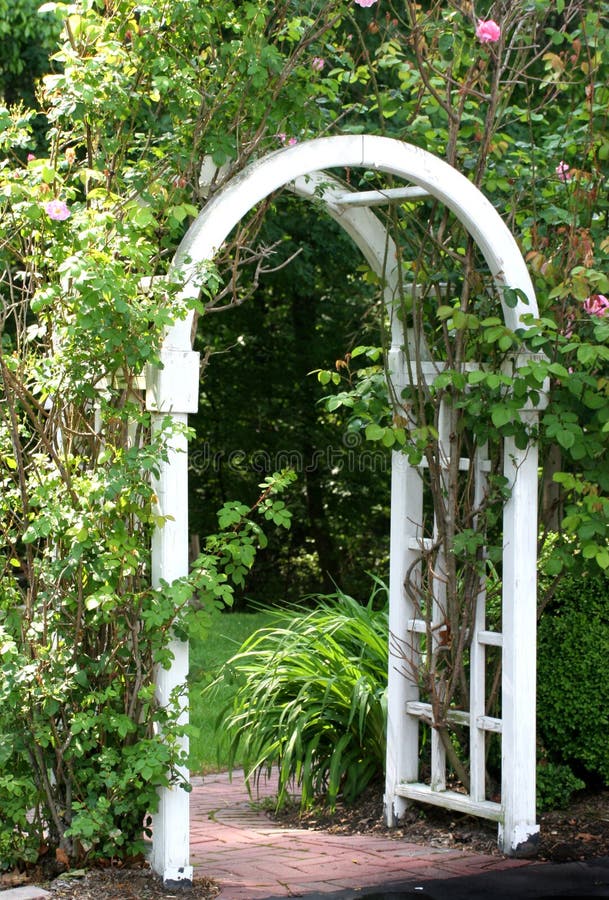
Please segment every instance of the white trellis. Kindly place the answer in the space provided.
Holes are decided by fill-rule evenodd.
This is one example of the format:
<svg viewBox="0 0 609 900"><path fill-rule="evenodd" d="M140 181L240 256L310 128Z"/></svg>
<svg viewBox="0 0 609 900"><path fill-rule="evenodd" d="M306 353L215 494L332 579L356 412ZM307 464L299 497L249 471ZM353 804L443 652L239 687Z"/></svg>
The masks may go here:
<svg viewBox="0 0 609 900"><path fill-rule="evenodd" d="M394 455L391 496L390 631L390 658L388 680L388 721L385 805L387 821L394 825L410 801L430 802L493 819L499 822L499 843L504 852L517 855L531 850L539 830L535 818L536 552L537 492L537 452L533 443L523 452L508 438L505 448L505 473L512 491L504 510L503 635L485 630L483 596L479 601L471 651L472 683L469 713L462 713L471 735L471 786L469 796L445 790L442 750L436 741L430 785L418 783L418 722L429 712L419 698L415 682L404 675L396 645L406 646L422 628L404 588L405 576L421 551L420 514L422 491L420 474L398 454ZM389 138L361 135L317 139L272 153L231 179L202 210L179 247L173 264L189 274L182 293L183 300L198 296L196 268L213 257L234 227L256 204L281 187L288 187L301 196L322 201L327 212L348 232L370 265L385 281L385 297L390 310L399 293L396 248L370 206L431 195L448 207L461 221L482 252L497 287L519 289L529 300L502 308L506 326L521 327L521 314L538 312L532 284L517 245L496 210L467 179L443 161L416 147ZM160 506L168 521L152 542L154 584L188 574L187 448L183 437L176 433L157 486ZM198 356L191 347L192 314L169 328L162 349L163 368L147 372L147 403L157 426L167 414L185 425L189 413L197 410ZM190 881L188 792L178 787L160 790L160 809L155 817L152 865L167 883ZM356 166L389 174L406 181L405 187L363 192L347 190L325 170ZM502 646L502 721L484 716L484 654L487 645ZM502 733L502 788L500 804L487 801L484 790L484 733L489 730ZM173 690L184 684L188 668L188 646L176 640L171 647L175 658L171 670L158 672L157 693L160 703L168 703ZM391 371L398 385L406 380L403 346L407 339L395 315L392 320ZM484 477L484 459L473 460L480 488ZM532 409L524 414L534 420L536 413ZM432 360L428 362L430 376L435 370Z"/></svg>

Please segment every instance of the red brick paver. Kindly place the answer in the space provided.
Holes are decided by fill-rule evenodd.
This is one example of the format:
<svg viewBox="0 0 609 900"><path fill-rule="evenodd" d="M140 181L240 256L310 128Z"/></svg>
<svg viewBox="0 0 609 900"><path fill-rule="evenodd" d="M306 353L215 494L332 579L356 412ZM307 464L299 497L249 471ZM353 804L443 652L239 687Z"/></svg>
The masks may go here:
<svg viewBox="0 0 609 900"><path fill-rule="evenodd" d="M222 889L218 900L265 900L278 897L292 897L313 892L330 893L346 889L354 890L392 883L454 877L527 865L525 861L469 853L465 851L420 845L373 835L335 835L301 829L289 829L273 823L260 808L253 807L245 785L242 772L235 772L231 781L225 772L194 779L191 800L191 858L196 870L216 880ZM276 779L261 782L256 799L272 796L276 790Z"/></svg>

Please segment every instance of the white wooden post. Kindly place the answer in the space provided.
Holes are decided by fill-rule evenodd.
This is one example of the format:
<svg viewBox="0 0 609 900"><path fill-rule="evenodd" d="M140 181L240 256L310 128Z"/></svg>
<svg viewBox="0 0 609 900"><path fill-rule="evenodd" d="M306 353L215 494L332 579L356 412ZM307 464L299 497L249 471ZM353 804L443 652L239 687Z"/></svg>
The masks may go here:
<svg viewBox="0 0 609 900"><path fill-rule="evenodd" d="M446 558L443 548L440 544L436 557L432 579L432 587L431 610L425 611L432 630L427 633L430 657L433 662L434 672L437 662L438 648L441 642L443 625L448 619L446 574L447 570ZM452 413L448 401L442 398L438 415L438 465L442 495L448 498L451 458L451 442L450 438ZM436 715L432 705L431 752L431 767L430 784L432 791L446 791L446 749L439 730L436 726ZM435 688L438 693L437 703L441 704L445 702L445 686L436 678ZM434 543L438 542L439 534L436 512L434 516Z"/></svg>
<svg viewBox="0 0 609 900"><path fill-rule="evenodd" d="M390 517L390 556L389 649L387 711L386 784L384 801L386 822L390 826L395 826L404 813L409 801L397 792L401 783L418 781L419 763L419 719L407 713L407 703L419 701L419 694L416 671L419 661L419 636L412 626L416 615L415 604L408 595L405 587L407 580L415 578L413 569L420 557L420 545L423 535L423 483L420 472L411 466L404 452L394 451L392 457ZM392 313L392 347L389 353L388 366L395 390L399 392L410 380L405 352L402 347L408 339L395 309L391 309L392 298L387 294L386 301Z"/></svg>
<svg viewBox="0 0 609 900"><path fill-rule="evenodd" d="M418 700L419 694L415 671L418 659L418 634L409 627L415 617L414 604L406 593L405 584L407 575L412 578L411 566L421 557L418 548L422 535L422 511L423 487L420 473L409 464L404 453L393 451L392 459L390 563L389 652L387 710L387 739L385 813L387 824L392 826L397 824L408 804L406 799L398 795L397 788L401 783L418 781L419 733L419 719L407 714L407 703Z"/></svg>
<svg viewBox="0 0 609 900"><path fill-rule="evenodd" d="M179 351L166 348L162 352L163 369L149 369L147 375L147 408L153 411L152 422L153 432L160 430L167 415L171 417L174 428L168 438L168 458L161 464L159 476L154 485L161 514L168 517L163 527L155 529L152 545L152 581L155 588L163 581L169 583L188 574L188 464L187 441L182 427L187 425L188 412L196 411L199 379L199 355L191 351ZM167 886L192 884L193 869L190 863L189 836L189 793L180 787L174 785L159 790L159 807L153 818L153 845L151 866ZM165 706L172 702L173 692L184 688L188 676L189 656L188 643L173 639L168 646L173 658L170 670L159 667L156 673L156 696L160 705ZM178 724L188 724L187 696L180 697L181 712ZM183 766L178 775L186 783L189 779L189 771ZM188 738L183 736L180 748L188 753Z"/></svg>
<svg viewBox="0 0 609 900"><path fill-rule="evenodd" d="M506 438L504 470L511 492L504 509L503 581L502 608L503 621L502 700L502 803L504 816L499 828L499 846L505 854L516 856L531 856L539 839L539 827L536 823L536 654L537 599L536 595L538 463L538 448L532 441L525 450L517 448L512 438ZM530 423L536 420L537 412L521 413Z"/></svg>
<svg viewBox="0 0 609 900"><path fill-rule="evenodd" d="M485 732L480 723L486 712L486 646L479 638L486 628L486 583L484 582L476 598L475 605L472 637L470 643L470 770L470 796L474 802L484 802L486 798L486 741ZM487 480L487 445L477 449L473 463L474 469L475 489L474 504L477 509L481 508L484 498Z"/></svg>

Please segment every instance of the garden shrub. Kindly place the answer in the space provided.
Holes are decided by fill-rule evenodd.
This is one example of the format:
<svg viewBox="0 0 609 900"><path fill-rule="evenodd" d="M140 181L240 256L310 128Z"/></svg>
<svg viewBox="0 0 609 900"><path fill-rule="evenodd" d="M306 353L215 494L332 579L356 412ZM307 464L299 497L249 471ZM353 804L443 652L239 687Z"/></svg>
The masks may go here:
<svg viewBox="0 0 609 900"><path fill-rule="evenodd" d="M162 707L155 698L154 667L168 667L173 659L170 638L201 636L208 627L212 611L231 603L234 584L240 584L265 536L254 515L275 525L289 526L290 514L272 495L292 480L292 473L265 478L263 494L252 508L228 501L218 513L220 531L207 537L203 551L193 564L191 575L153 589L149 583L148 517L152 514L151 489L134 468L132 482L122 468L122 491L113 499L111 480L98 495L81 480L79 497L89 503L88 525L56 535L56 542L40 541L41 516L37 518L36 592L27 593L25 606L16 607L9 590L0 597L0 868L36 861L40 847L60 848L73 863L97 857L127 858L144 850L143 838L158 804L158 789L173 784L185 786L187 751L181 719L183 687ZM142 532L129 535L117 505L128 504L137 513ZM60 518L74 499L49 494L45 514ZM78 564L86 556L88 571ZM9 584L6 572L1 585Z"/></svg>
<svg viewBox="0 0 609 900"><path fill-rule="evenodd" d="M279 768L278 807L286 802L292 781L302 789L301 802L304 808L323 798L332 808L339 793L349 802L355 799L374 778L383 774L385 762L386 691L388 656L388 609L386 600L378 609L379 592L386 590L377 585L366 605L341 592L317 598L316 608L292 608L275 612L273 625L255 632L228 663L228 671L241 680L231 708L219 716L230 737L232 760L239 750L249 782L277 764Z"/></svg>
<svg viewBox="0 0 609 900"><path fill-rule="evenodd" d="M574 793L585 787L585 783L573 773L569 766L546 762L537 765L536 778L536 786L537 808L538 813L549 810L565 808L569 803Z"/></svg>
<svg viewBox="0 0 609 900"><path fill-rule="evenodd" d="M609 653L609 576L586 572L580 576L568 575L560 582L554 600L544 613L539 624L538 679L538 729L540 740L550 762L569 766L578 774L587 779L600 779L609 786L609 670L606 665Z"/></svg>

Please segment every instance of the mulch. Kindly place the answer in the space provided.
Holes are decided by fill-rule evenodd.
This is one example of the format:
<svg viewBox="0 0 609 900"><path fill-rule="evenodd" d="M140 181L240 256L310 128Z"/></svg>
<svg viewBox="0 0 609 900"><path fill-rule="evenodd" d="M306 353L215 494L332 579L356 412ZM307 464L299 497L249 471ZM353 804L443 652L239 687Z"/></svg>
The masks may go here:
<svg viewBox="0 0 609 900"><path fill-rule="evenodd" d="M416 805L409 809L397 828L387 828L383 818L382 786L372 785L354 806L338 802L335 812L315 810L302 813L296 805L277 813L273 813L273 818L285 825L326 831L336 834L373 834L394 839L446 848L459 848L486 855L501 856L497 843L497 827L495 823L431 806ZM609 855L609 790L579 794L567 808L544 813L540 817L540 840L537 858L541 861L561 862L593 859Z"/></svg>
<svg viewBox="0 0 609 900"><path fill-rule="evenodd" d="M21 874L15 873L0 876L0 891L25 884L34 884L42 887L51 894L52 900L168 900L168 898L189 898L189 900L214 900L219 892L219 886L212 880L201 876L195 878L192 887L175 889L166 888L159 877L154 874L147 865L124 867L113 864L61 874L49 881L48 876L41 870Z"/></svg>

